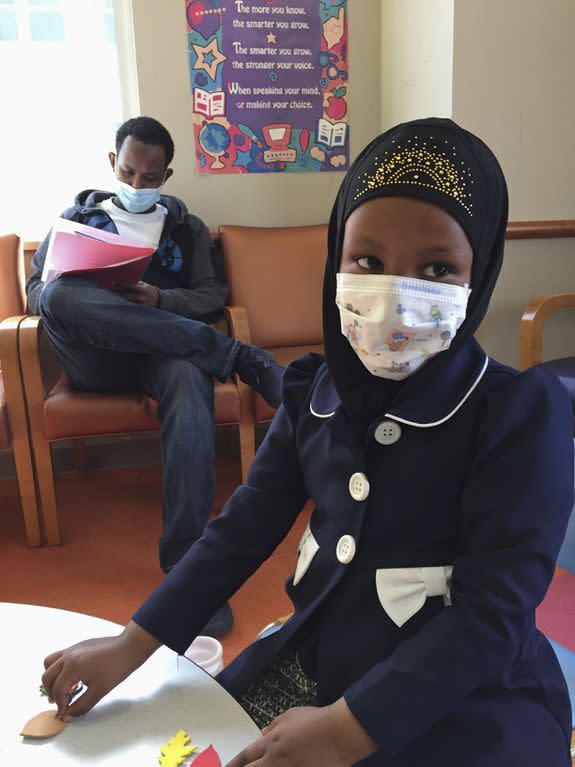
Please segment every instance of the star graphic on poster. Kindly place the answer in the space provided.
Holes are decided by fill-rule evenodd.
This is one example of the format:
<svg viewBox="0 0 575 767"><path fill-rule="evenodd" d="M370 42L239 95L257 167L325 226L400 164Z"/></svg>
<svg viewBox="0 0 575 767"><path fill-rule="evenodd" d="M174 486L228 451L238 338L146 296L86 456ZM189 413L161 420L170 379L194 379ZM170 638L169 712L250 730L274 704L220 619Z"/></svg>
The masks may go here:
<svg viewBox="0 0 575 767"><path fill-rule="evenodd" d="M227 57L220 52L217 46L217 40L214 38L209 44L205 46L193 44L193 48L197 56L197 59L193 66L193 69L200 69L205 71L214 82L217 75L217 69L219 65L225 61Z"/></svg>
<svg viewBox="0 0 575 767"><path fill-rule="evenodd" d="M267 42L269 43L273 43L275 44L277 42L276 35L272 33L268 33L266 37L267 37Z"/></svg>
<svg viewBox="0 0 575 767"><path fill-rule="evenodd" d="M251 160L251 146L246 150L237 149L236 154L236 161L232 164L236 167L242 167L247 168Z"/></svg>

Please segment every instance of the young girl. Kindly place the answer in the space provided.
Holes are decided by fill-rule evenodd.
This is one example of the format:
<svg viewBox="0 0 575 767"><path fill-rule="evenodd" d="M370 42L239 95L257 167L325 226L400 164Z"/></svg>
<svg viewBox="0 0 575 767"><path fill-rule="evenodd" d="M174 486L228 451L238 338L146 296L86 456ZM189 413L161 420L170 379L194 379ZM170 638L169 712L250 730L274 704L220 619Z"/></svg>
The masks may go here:
<svg viewBox="0 0 575 767"><path fill-rule="evenodd" d="M573 503L572 412L562 385L540 368L520 373L489 359L472 336L484 315L501 266L507 217L507 192L501 169L487 146L450 120L426 119L400 125L371 142L353 165L342 185L331 217L323 299L325 358L310 354L290 366L284 376L283 401L253 465L248 483L238 489L201 538L140 609L120 636L84 642L46 658L43 682L64 716L83 714L163 643L182 654L218 606L228 600L283 539L309 497L316 507L299 546L296 570L286 584L295 614L281 629L249 646L218 678L264 729L262 736L229 765L341 767L357 763L386 766L568 767L571 717L566 685L549 642L535 629L535 611L548 587ZM68 708L66 693L81 678L88 691Z"/></svg>

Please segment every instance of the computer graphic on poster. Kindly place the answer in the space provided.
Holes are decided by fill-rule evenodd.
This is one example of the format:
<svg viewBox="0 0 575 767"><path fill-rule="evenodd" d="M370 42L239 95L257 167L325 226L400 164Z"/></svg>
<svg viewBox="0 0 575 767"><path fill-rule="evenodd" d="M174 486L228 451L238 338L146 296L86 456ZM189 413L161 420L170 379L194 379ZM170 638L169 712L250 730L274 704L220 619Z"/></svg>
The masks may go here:
<svg viewBox="0 0 575 767"><path fill-rule="evenodd" d="M312 172L346 170L349 160L348 90L349 80L347 0L185 0L188 37L188 50L194 134L198 171L205 174L224 173Z"/></svg>

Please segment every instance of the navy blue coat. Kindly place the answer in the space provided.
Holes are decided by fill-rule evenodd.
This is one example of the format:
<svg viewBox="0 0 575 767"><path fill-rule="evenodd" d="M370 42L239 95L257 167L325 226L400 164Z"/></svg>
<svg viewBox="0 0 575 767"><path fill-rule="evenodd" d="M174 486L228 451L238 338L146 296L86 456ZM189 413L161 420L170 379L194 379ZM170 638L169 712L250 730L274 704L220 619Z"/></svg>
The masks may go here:
<svg viewBox="0 0 575 767"><path fill-rule="evenodd" d="M231 693L238 697L311 616L316 634L318 695L321 706L344 696L352 712L381 749L366 763L392 767L486 765L493 767L568 767L571 715L565 682L550 644L535 627L535 610L548 589L573 503L573 450L571 405L561 384L542 368L520 373L489 360L473 339L450 357L440 376L422 393L415 377L407 381L387 410L366 429L358 429L342 406L322 356L307 355L289 368L284 378L284 401L255 459L247 484L237 490L205 533L133 618L163 643L182 653L217 608L241 586L283 539L309 497L316 506L301 544L296 579L288 578L287 588L295 614L281 630L249 646L218 678Z"/></svg>

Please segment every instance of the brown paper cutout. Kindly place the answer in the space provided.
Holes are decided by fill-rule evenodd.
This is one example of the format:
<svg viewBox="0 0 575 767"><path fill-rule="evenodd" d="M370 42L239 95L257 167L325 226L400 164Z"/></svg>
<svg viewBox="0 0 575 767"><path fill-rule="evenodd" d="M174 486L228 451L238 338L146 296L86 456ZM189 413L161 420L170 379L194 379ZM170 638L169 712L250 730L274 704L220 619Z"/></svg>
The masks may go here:
<svg viewBox="0 0 575 767"><path fill-rule="evenodd" d="M42 712L36 715L25 724L20 734L26 737L33 738L47 738L55 736L64 729L66 723L56 717L56 709L50 709Z"/></svg>

